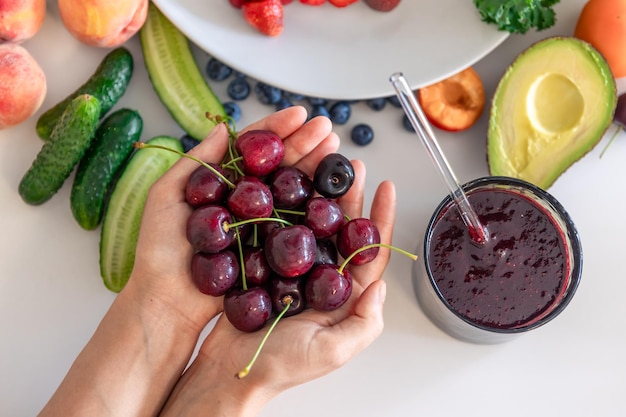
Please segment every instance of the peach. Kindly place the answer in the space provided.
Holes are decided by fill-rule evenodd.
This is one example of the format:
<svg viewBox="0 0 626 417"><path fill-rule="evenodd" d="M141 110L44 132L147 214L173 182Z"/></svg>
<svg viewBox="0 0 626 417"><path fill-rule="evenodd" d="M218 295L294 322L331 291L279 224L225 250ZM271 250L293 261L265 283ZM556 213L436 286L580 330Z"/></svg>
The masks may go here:
<svg viewBox="0 0 626 417"><path fill-rule="evenodd" d="M11 43L0 44L0 129L11 127L24 121L34 114L40 107L46 95L47 87L45 74L39 64L27 50L19 44Z"/></svg>
<svg viewBox="0 0 626 417"><path fill-rule="evenodd" d="M58 9L64 25L69 32L82 43L92 46L109 48L121 45L134 35L141 28L147 17L148 0L58 0Z"/></svg>
<svg viewBox="0 0 626 417"><path fill-rule="evenodd" d="M40 29L46 13L46 0L2 0L0 3L0 42L8 41L10 42L19 43L34 36Z"/></svg>

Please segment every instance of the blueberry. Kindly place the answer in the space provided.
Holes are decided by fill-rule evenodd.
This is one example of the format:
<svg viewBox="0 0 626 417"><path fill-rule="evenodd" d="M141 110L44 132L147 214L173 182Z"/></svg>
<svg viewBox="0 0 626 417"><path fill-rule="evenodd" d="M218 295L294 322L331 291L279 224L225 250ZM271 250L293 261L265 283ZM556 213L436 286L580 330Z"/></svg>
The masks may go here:
<svg viewBox="0 0 626 417"><path fill-rule="evenodd" d="M330 118L330 115L328 109L323 105L313 105L311 110L310 117L311 119L318 116L323 116L329 118Z"/></svg>
<svg viewBox="0 0 626 417"><path fill-rule="evenodd" d="M387 101L393 106L397 108L401 108L401 104L397 96L395 95L394 95L386 98Z"/></svg>
<svg viewBox="0 0 626 417"><path fill-rule="evenodd" d="M224 102L223 105L225 111L228 116L232 118L233 122L238 122L241 118L242 113L241 110L240 106L236 102L230 101L228 102Z"/></svg>
<svg viewBox="0 0 626 417"><path fill-rule="evenodd" d="M291 101L292 102L297 101L301 101L305 99L305 97L303 94L285 91L283 91L283 97Z"/></svg>
<svg viewBox="0 0 626 417"><path fill-rule="evenodd" d="M358 145L363 146L367 145L367 144L371 143L374 138L374 133L370 125L362 123L355 125L351 131L351 137L352 141Z"/></svg>
<svg viewBox="0 0 626 417"><path fill-rule="evenodd" d="M229 77L232 73L232 68L225 64L215 58L210 58L206 66L206 72L209 78L216 81L220 81L224 80Z"/></svg>
<svg viewBox="0 0 626 417"><path fill-rule="evenodd" d="M292 102L287 98L283 96L275 105L276 111L279 111L289 107L293 106Z"/></svg>
<svg viewBox="0 0 626 417"><path fill-rule="evenodd" d="M402 122L404 129L410 132L415 132L415 130L408 117L409 116L403 115Z"/></svg>
<svg viewBox="0 0 626 417"><path fill-rule="evenodd" d="M351 104L347 101L337 101L331 106L329 110L330 116L331 121L336 124L341 125L345 124L349 119L351 115Z"/></svg>
<svg viewBox="0 0 626 417"><path fill-rule="evenodd" d="M201 142L187 134L184 134L180 139L184 152L187 152L192 149Z"/></svg>
<svg viewBox="0 0 626 417"><path fill-rule="evenodd" d="M373 98L375 99L370 99L366 100L366 105L370 108L375 111L379 111L383 110L386 104L387 100L384 98Z"/></svg>
<svg viewBox="0 0 626 417"><path fill-rule="evenodd" d="M237 77L230 81L227 87L227 93L230 98L237 101L240 101L245 99L249 96L251 89L250 85L245 77Z"/></svg>
<svg viewBox="0 0 626 417"><path fill-rule="evenodd" d="M316 97L307 97L307 99L308 103L312 106L320 105L324 105L328 104L328 99Z"/></svg>
<svg viewBox="0 0 626 417"><path fill-rule="evenodd" d="M282 90L276 87L267 84L262 82L257 82L255 88L255 92L259 101L264 104L276 104L280 99L282 95Z"/></svg>

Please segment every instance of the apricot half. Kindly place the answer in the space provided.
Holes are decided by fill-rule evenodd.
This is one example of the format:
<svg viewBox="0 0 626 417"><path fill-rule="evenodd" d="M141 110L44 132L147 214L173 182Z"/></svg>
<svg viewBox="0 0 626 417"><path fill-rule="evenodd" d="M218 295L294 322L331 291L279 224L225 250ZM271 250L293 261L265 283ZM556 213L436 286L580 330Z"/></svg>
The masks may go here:
<svg viewBox="0 0 626 417"><path fill-rule="evenodd" d="M485 102L484 86L480 77L471 66L464 70L446 79L432 85L418 89L417 98L424 112L430 123L439 128L448 131L459 131L467 129L473 125L480 117L484 108Z"/></svg>

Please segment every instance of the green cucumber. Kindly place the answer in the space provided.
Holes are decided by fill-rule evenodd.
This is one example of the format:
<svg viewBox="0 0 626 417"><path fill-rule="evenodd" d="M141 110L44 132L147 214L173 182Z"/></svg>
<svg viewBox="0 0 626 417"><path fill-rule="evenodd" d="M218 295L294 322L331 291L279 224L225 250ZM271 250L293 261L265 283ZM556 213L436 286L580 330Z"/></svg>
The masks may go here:
<svg viewBox="0 0 626 417"><path fill-rule="evenodd" d="M62 113L72 99L81 94L89 94L95 96L100 102L100 119L104 116L118 101L125 92L130 81L133 71L133 58L130 52L124 47L118 47L107 54L89 79L75 91L64 99L43 113L38 119L36 125L36 131L40 138L44 140L48 140L53 128Z"/></svg>
<svg viewBox="0 0 626 417"><path fill-rule="evenodd" d="M100 245L100 273L106 287L113 292L118 292L122 290L129 278L134 265L135 253L143 211L149 190L153 183L161 177L181 156L175 153L152 148L146 148L135 151L115 185L108 202L102 222ZM182 151L181 142L176 138L165 136L158 136L151 139L146 143L164 146Z"/></svg>
<svg viewBox="0 0 626 417"><path fill-rule="evenodd" d="M146 68L151 82L158 96L173 118L186 133L198 140L203 140L215 125L214 121L207 119L206 113L216 116L226 117L223 105L213 92L202 74L192 53L188 39L159 10L154 4L150 2L146 21L140 30L140 40Z"/></svg>
<svg viewBox="0 0 626 417"><path fill-rule="evenodd" d="M134 149L134 142L139 141L143 127L143 120L137 111L125 108L113 112L104 118L98 127L91 145L78 165L72 188L70 199L72 214L80 226L87 230L93 230L100 224L106 198L115 177L123 166Z"/></svg>
<svg viewBox="0 0 626 417"><path fill-rule="evenodd" d="M65 109L54 128L48 141L44 143L33 163L20 182L18 191L23 200L28 204L39 205L50 199L60 188L84 155L94 137L99 121L100 107L99 100L91 95L83 94L74 98Z"/></svg>

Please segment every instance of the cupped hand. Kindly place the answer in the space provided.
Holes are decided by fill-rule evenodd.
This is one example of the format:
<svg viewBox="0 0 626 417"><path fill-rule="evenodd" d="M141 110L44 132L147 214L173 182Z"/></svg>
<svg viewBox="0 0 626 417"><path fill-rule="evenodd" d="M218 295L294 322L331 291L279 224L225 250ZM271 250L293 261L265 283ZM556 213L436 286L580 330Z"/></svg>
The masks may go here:
<svg viewBox="0 0 626 417"><path fill-rule="evenodd" d="M222 314L200 348L197 357L179 381L166 405L163 415L185 415L184 411L195 412L219 409L233 415L255 415L265 403L284 390L322 376L340 367L371 343L383 330L383 306L385 295L385 283L380 279L391 255L388 249L381 247L378 256L370 263L356 267L348 266L353 278L352 294L344 305L332 312L320 312L308 309L296 315L282 319L273 330L254 364L245 378L239 380L234 376L246 367L266 333L267 327L253 333L246 333L236 330ZM394 185L389 182L381 182L375 194L369 216L379 229L381 242L390 244L394 225L396 199ZM340 203L347 215L353 218L362 216L365 178L365 166L359 161L353 161L355 172L355 182L349 192L340 199Z"/></svg>
<svg viewBox="0 0 626 417"><path fill-rule="evenodd" d="M221 311L223 298L208 296L200 293L192 282L190 266L193 250L186 237L186 221L192 210L185 200L185 186L189 174L198 167L198 163L188 158L182 158L151 187L144 210L137 246L134 270L125 289L153 302L159 302L184 325L199 333L213 317ZM337 149L339 140L333 132L331 123L325 118L315 118L307 122L307 114L304 108L295 106L273 114L247 127L242 130L261 129L271 130L284 139L285 149L284 164L297 166L310 174L322 156ZM188 153L204 161L219 163L227 152L228 134L225 125L221 124L214 128L209 136Z"/></svg>

